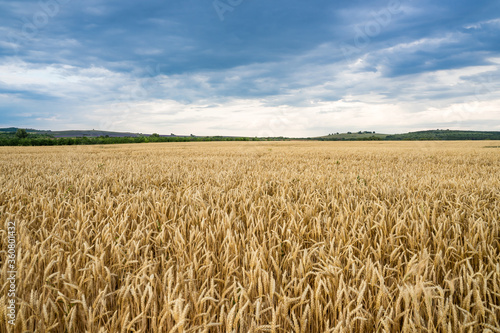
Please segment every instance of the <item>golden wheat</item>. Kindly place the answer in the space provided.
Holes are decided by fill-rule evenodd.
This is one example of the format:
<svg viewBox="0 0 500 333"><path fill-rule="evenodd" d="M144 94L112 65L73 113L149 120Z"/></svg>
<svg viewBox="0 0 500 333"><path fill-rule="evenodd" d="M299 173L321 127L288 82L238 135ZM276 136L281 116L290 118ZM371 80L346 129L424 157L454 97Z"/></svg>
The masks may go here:
<svg viewBox="0 0 500 333"><path fill-rule="evenodd" d="M483 148L492 142L342 142L269 142L221 143L208 142L66 147L1 147L0 152L0 243L1 249L0 332L398 332L500 332L500 149ZM16 221L17 245L17 316L14 326L7 324L7 221Z"/></svg>

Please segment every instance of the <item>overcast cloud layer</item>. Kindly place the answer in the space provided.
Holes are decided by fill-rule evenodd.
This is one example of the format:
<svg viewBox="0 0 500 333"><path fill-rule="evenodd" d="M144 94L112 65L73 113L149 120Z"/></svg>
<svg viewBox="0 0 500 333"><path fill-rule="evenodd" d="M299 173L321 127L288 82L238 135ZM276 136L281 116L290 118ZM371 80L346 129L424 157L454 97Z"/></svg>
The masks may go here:
<svg viewBox="0 0 500 333"><path fill-rule="evenodd" d="M500 4L499 0L459 1L433 1L401 0L379 1L218 0L116 1L41 0L37 1L0 1L0 127L14 126L44 129L94 129L171 134L274 136L315 136L336 132L366 130L388 133L440 128L459 129L500 130Z"/></svg>

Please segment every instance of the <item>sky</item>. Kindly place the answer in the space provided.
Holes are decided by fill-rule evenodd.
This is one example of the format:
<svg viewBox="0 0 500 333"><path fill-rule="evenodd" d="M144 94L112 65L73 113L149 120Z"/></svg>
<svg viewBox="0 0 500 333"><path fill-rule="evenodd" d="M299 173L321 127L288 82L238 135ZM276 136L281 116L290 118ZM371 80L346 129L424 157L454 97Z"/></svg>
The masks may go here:
<svg viewBox="0 0 500 333"><path fill-rule="evenodd" d="M500 4L498 0L454 1L400 0L367 1L227 0L150 0L144 1L118 0L68 0L12 1L0 0L0 127L18 127L59 130L68 129L91 129L168 134L269 136L316 136L339 132L367 130L382 133L396 133L429 129L466 129L500 131Z"/></svg>

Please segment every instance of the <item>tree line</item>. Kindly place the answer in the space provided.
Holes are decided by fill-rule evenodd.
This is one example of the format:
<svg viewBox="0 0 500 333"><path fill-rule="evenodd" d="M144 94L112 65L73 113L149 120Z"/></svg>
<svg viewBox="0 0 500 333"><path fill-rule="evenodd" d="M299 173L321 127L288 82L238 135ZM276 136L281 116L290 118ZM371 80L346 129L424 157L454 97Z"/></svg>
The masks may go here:
<svg viewBox="0 0 500 333"><path fill-rule="evenodd" d="M66 137L56 138L51 134L29 133L24 129L17 129L17 132L8 132L0 133L0 146L44 146L67 145L85 145L108 144L142 143L155 142L189 142L212 141L272 141L295 140L332 141L396 141L403 140L407 141L422 140L500 140L500 132L472 131L438 130L423 131L383 136L372 136L348 138L342 137L334 137L296 138L274 137L261 138L255 137L236 137L214 136L161 136L155 133L149 136L125 137L112 137L108 136L90 137Z"/></svg>
<svg viewBox="0 0 500 333"><path fill-rule="evenodd" d="M46 146L69 145L89 145L112 144L142 143L155 142L190 142L213 141L274 141L279 139L277 138L260 138L238 137L225 137L221 136L205 137L190 136L188 137L170 137L150 136L128 137L110 137L106 136L94 137L56 138L41 135L33 136L30 135L26 137L11 136L9 137L0 137L0 146Z"/></svg>

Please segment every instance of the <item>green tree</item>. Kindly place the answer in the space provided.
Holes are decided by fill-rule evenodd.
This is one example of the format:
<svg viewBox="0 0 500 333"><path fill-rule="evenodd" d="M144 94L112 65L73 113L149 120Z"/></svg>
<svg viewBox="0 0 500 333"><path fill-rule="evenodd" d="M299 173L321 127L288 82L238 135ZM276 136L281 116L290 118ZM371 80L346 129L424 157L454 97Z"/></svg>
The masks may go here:
<svg viewBox="0 0 500 333"><path fill-rule="evenodd" d="M18 128L15 135L16 137L21 139L29 137L28 136L28 134L26 130L24 129L19 128L19 130Z"/></svg>

